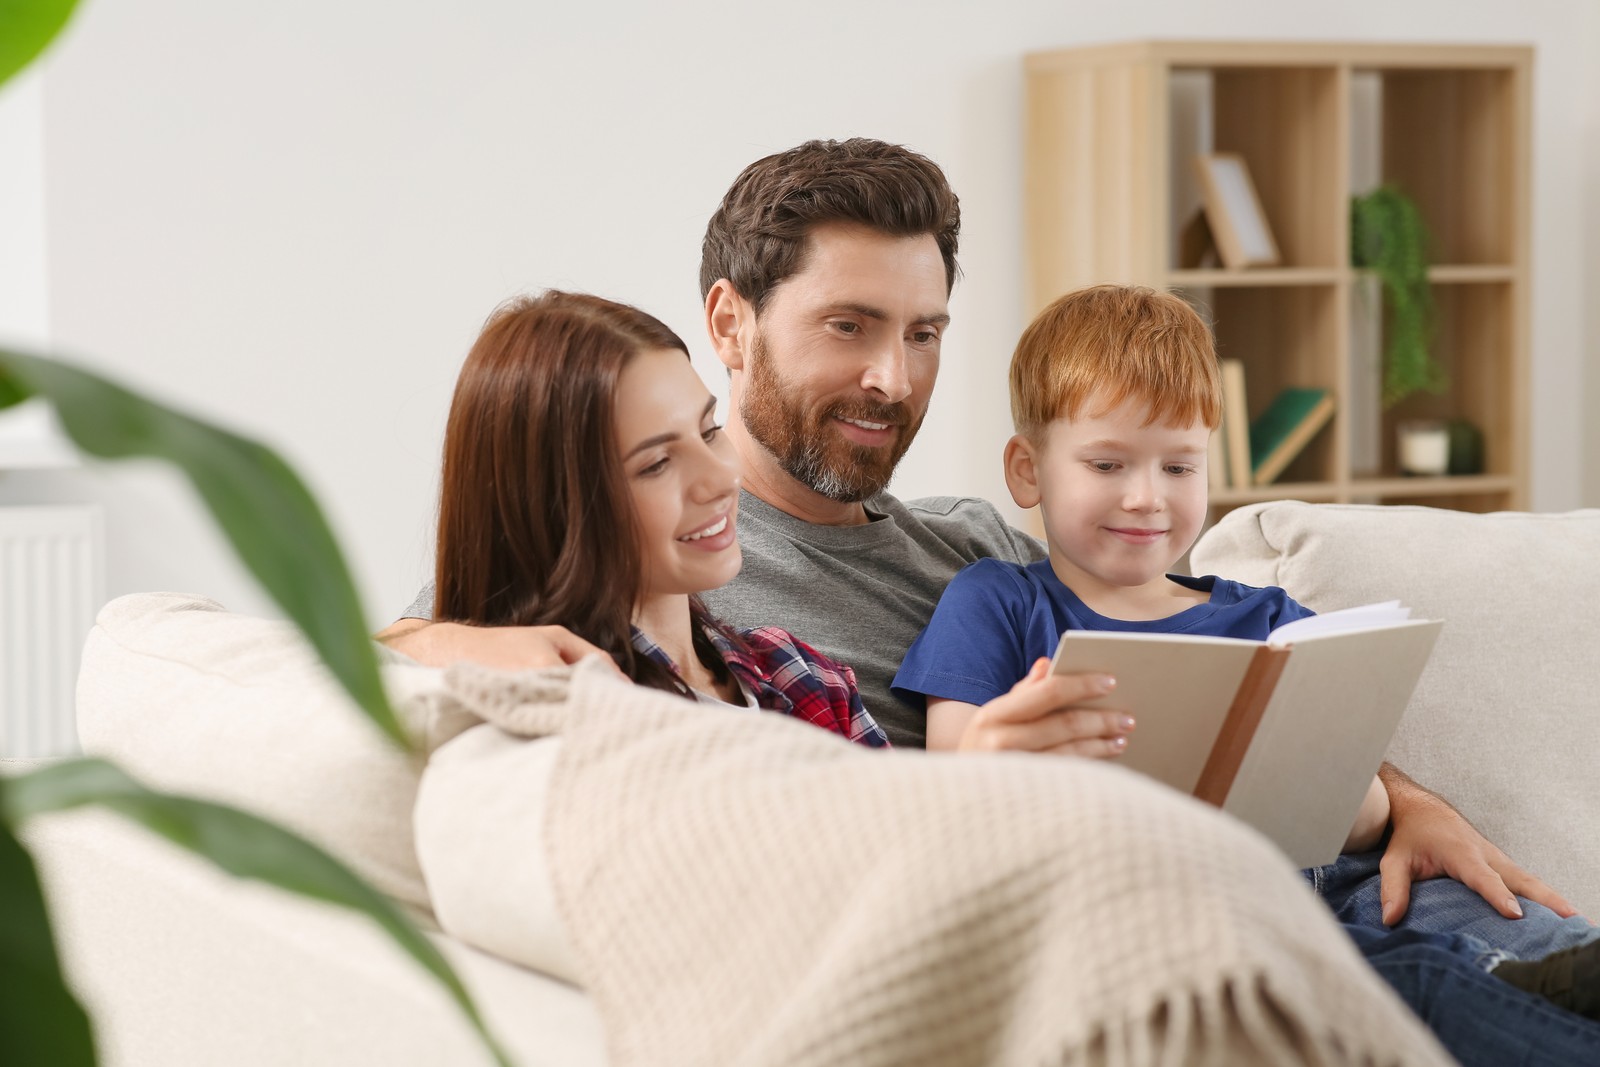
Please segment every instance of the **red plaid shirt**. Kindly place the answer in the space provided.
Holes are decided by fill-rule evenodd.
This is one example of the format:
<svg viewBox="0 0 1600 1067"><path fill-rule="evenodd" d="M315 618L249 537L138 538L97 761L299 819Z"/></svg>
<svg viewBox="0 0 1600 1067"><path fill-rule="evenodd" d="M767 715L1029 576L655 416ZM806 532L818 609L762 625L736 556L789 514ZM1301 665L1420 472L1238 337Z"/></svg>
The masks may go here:
<svg viewBox="0 0 1600 1067"><path fill-rule="evenodd" d="M887 736L866 710L861 699L853 669L829 659L779 627L764 627L738 631L744 647L733 644L712 628L705 632L745 691L754 694L759 708L795 717L869 747L889 747ZM677 674L677 668L665 652L640 630L633 629L633 648Z"/></svg>

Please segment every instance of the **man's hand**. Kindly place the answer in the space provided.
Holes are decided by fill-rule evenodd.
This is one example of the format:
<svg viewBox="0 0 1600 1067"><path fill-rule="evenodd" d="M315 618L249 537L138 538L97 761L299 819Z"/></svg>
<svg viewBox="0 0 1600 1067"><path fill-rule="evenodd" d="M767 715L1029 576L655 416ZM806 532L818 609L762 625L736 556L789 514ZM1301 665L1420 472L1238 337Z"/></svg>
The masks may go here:
<svg viewBox="0 0 1600 1067"><path fill-rule="evenodd" d="M1385 925L1392 926L1403 918L1409 906L1411 882L1444 876L1452 877L1476 891L1505 918L1522 918L1517 896L1540 902L1564 918L1577 914L1578 910L1541 880L1520 867L1484 837L1445 800L1415 782L1392 765L1385 762L1378 773L1389 795L1393 828L1389 844L1380 863L1382 916Z"/></svg>
<svg viewBox="0 0 1600 1067"><path fill-rule="evenodd" d="M1082 708L1075 706L1111 691L1115 680L1099 675L1055 675L1050 672L1048 659L1038 659L1027 675L1006 694L974 709L955 746L962 751L1027 751L1101 758L1117 757L1127 746L1127 735L1135 726L1131 717L1120 711Z"/></svg>
<svg viewBox="0 0 1600 1067"><path fill-rule="evenodd" d="M558 666L575 663L586 656L598 655L614 667L613 661L602 650L560 626L510 627L484 627L453 623L429 623L423 620L403 619L376 635L377 640L425 665L443 667L456 662L467 661L498 669L517 670Z"/></svg>

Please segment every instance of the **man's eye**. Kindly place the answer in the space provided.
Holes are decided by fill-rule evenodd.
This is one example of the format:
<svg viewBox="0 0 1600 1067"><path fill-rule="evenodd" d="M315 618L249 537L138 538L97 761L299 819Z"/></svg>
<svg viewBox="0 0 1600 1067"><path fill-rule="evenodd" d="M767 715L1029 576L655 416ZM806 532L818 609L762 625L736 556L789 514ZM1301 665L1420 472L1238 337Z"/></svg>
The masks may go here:
<svg viewBox="0 0 1600 1067"><path fill-rule="evenodd" d="M861 327L857 322L847 321L839 321L834 323L835 328L841 332L848 334L854 334L860 332Z"/></svg>
<svg viewBox="0 0 1600 1067"><path fill-rule="evenodd" d="M915 343L922 344L930 344L935 342L940 338L936 332L929 330L915 332L912 336Z"/></svg>

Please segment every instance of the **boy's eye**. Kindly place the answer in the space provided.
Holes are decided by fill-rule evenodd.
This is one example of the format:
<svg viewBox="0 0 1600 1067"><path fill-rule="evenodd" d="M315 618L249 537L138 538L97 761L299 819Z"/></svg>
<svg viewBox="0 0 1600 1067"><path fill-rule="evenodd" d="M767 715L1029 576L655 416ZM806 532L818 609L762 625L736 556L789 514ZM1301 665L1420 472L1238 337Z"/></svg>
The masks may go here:
<svg viewBox="0 0 1600 1067"><path fill-rule="evenodd" d="M1192 474L1196 472L1196 468L1192 466L1184 464L1171 464L1166 467L1167 474L1175 476L1184 476Z"/></svg>
<svg viewBox="0 0 1600 1067"><path fill-rule="evenodd" d="M1098 461L1090 461L1089 465L1094 471L1108 473L1114 471L1118 468L1117 462L1106 460L1100 460Z"/></svg>

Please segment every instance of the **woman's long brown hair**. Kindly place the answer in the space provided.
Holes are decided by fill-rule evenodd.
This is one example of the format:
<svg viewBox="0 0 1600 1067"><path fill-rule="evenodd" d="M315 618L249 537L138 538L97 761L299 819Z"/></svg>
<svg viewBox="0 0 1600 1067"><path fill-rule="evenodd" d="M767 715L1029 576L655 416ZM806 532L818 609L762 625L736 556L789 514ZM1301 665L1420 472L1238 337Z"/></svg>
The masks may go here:
<svg viewBox="0 0 1600 1067"><path fill-rule="evenodd" d="M640 351L668 349L688 353L683 341L667 326L639 309L590 295L552 291L506 303L491 316L468 355L458 378L445 433L435 579L435 619L482 625L561 625L608 652L634 681L681 693L684 683L631 647L631 614L644 581L637 522L616 445L614 413L616 388L624 365ZM696 652L721 679L727 677L724 664L702 632L706 623L723 632L696 598L692 598Z"/></svg>

